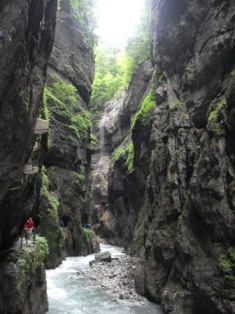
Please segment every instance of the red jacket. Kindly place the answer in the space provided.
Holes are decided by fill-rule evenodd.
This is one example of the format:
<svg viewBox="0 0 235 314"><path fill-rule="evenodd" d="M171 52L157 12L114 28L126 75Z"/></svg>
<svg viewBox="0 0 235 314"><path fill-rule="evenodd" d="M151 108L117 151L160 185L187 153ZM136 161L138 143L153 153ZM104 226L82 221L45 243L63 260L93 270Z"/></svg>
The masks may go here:
<svg viewBox="0 0 235 314"><path fill-rule="evenodd" d="M24 230L34 228L34 223L32 219L28 219L25 224L24 226Z"/></svg>

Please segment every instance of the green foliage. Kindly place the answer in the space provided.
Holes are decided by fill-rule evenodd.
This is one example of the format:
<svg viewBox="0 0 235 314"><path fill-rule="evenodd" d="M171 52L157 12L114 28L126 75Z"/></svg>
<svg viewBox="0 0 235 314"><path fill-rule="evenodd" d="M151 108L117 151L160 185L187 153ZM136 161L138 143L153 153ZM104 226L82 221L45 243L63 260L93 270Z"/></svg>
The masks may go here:
<svg viewBox="0 0 235 314"><path fill-rule="evenodd" d="M45 87L44 90L44 94L43 99L45 103L44 106L49 109L48 110L49 112L52 110L51 106L52 102L57 106L60 112L60 114L64 116L67 120L71 119L71 114L65 103L63 102L53 94L53 87L49 88L50 87Z"/></svg>
<svg viewBox="0 0 235 314"><path fill-rule="evenodd" d="M46 212L42 213L40 213L41 219L42 219L41 230L45 236L48 242L50 252L52 253L59 250L61 251L63 247L64 243L63 237L59 227L59 219L58 212L59 202L55 194L54 196L48 191L49 181L46 172L46 171L45 167L42 173L42 183L43 191L44 195L48 202L49 207L50 207ZM43 240L40 241L43 242Z"/></svg>
<svg viewBox="0 0 235 314"><path fill-rule="evenodd" d="M118 161L121 157L122 156L127 152L127 147L123 146L115 148L114 152L113 153L113 157L114 161Z"/></svg>
<svg viewBox="0 0 235 314"><path fill-rule="evenodd" d="M39 266L45 261L44 257L46 253L46 246L43 253L41 250L40 246L37 241L35 245L35 243L31 243L23 246L20 258L18 259L16 264L18 267L20 271L21 278L22 282L30 280L31 276L32 278L32 273L35 273L38 266Z"/></svg>
<svg viewBox="0 0 235 314"><path fill-rule="evenodd" d="M118 161L121 157L126 155L127 154L126 160L126 164L128 171L128 173L132 173L133 172L134 154L134 146L132 141L126 146L122 146L115 149L113 153L113 157L114 161Z"/></svg>
<svg viewBox="0 0 235 314"><path fill-rule="evenodd" d="M135 115L132 122L131 129L133 129L135 125L138 120L143 121L144 121L149 117L150 113L156 102L155 95L155 94L152 90L145 98L143 101L140 109Z"/></svg>
<svg viewBox="0 0 235 314"><path fill-rule="evenodd" d="M44 191L48 190L49 186L49 182L48 177L46 171L46 169L44 165L43 164L41 170L42 186Z"/></svg>
<svg viewBox="0 0 235 314"><path fill-rule="evenodd" d="M38 245L40 252L41 261L44 262L46 259L49 253L49 249L47 241L48 240L44 237L36 235L36 242Z"/></svg>
<svg viewBox="0 0 235 314"><path fill-rule="evenodd" d="M51 108L52 110L50 101L52 100L55 105L57 106L60 111L60 115L61 114L69 119L71 119L72 110L76 108L78 104L79 101L77 95L77 91L75 87L71 84L65 82L60 79L56 76L51 76L51 78L53 82L45 87L44 90L43 101L44 99L44 106L46 106L50 112Z"/></svg>
<svg viewBox="0 0 235 314"><path fill-rule="evenodd" d="M149 5L147 4L144 8L140 23L134 35L129 39L124 53L117 48L98 46L95 54L96 56L95 61L96 65L95 78L92 89L91 106L94 108L99 108L107 101L113 98L116 93L127 87L137 66L150 57L150 22Z"/></svg>
<svg viewBox="0 0 235 314"><path fill-rule="evenodd" d="M89 111L85 110L84 110L74 115L71 119L72 127L74 127L75 128L79 138L80 136L85 139L89 137L90 130L92 126L90 118L90 114Z"/></svg>
<svg viewBox="0 0 235 314"><path fill-rule="evenodd" d="M122 87L126 87L130 83L132 76L134 72L135 66L135 62L133 58L127 54L126 54L123 53L118 55L117 60L118 69L120 69L120 74L122 78Z"/></svg>
<svg viewBox="0 0 235 314"><path fill-rule="evenodd" d="M92 133L90 135L91 142L93 145L97 145L98 144L98 140L96 136Z"/></svg>
<svg viewBox="0 0 235 314"><path fill-rule="evenodd" d="M90 118L90 114L88 110L84 110L79 96L76 88L72 84L62 81L59 77L55 75L50 75L50 82L45 88L43 97L45 105L50 111L58 111L61 117L62 116L67 127L72 131L71 136L77 140L78 138L86 140L90 138L90 131L92 127L91 119Z"/></svg>
<svg viewBox="0 0 235 314"><path fill-rule="evenodd" d="M129 57L131 57L134 61L135 67L150 58L151 52L151 47L150 26L151 19L150 12L150 8L149 1L145 1L145 6L142 12L142 14L139 25L138 25L134 35L130 38L129 39L126 48L126 52Z"/></svg>
<svg viewBox="0 0 235 314"><path fill-rule="evenodd" d="M70 104L70 106L75 107L77 103L76 95L77 91L77 89L71 84L65 82L61 80L57 80L53 85L53 93L56 98L61 102L64 104Z"/></svg>
<svg viewBox="0 0 235 314"><path fill-rule="evenodd" d="M26 259L22 258L18 260L17 264L20 269L20 270L24 272L25 271L27 267L27 263Z"/></svg>
<svg viewBox="0 0 235 314"><path fill-rule="evenodd" d="M91 238L95 236L95 234L93 230L91 229L83 228L82 226L81 230L82 228L82 233L85 241L88 246L89 246Z"/></svg>
<svg viewBox="0 0 235 314"><path fill-rule="evenodd" d="M80 187L84 182L85 180L85 177L83 173L81 172L82 173L73 172L73 173L75 176L75 180Z"/></svg>
<svg viewBox="0 0 235 314"><path fill-rule="evenodd" d="M70 0L71 5L74 10L78 9L79 5L79 1L77 0Z"/></svg>
<svg viewBox="0 0 235 314"><path fill-rule="evenodd" d="M48 190L49 186L49 181L46 170L45 166L43 165L41 170L42 186L43 192L49 203L52 210L57 211L59 204L58 200L54 197L52 196Z"/></svg>
<svg viewBox="0 0 235 314"><path fill-rule="evenodd" d="M43 97L43 102L41 114L42 118L46 120L49 120L49 110L47 106L47 96L48 96L47 92L47 88L45 87L44 86Z"/></svg>
<svg viewBox="0 0 235 314"><path fill-rule="evenodd" d="M179 108L184 105L184 102L180 101L182 100L177 99L177 100L170 104L169 108L171 108L169 109L173 111Z"/></svg>
<svg viewBox="0 0 235 314"><path fill-rule="evenodd" d="M211 122L216 122L216 121L218 118L218 116L221 110L226 104L227 103L226 98L222 98L220 102L216 104L216 105L213 111L211 111L208 117L208 121Z"/></svg>
<svg viewBox="0 0 235 314"><path fill-rule="evenodd" d="M131 142L128 146L128 154L127 161L128 173L132 173L133 172L134 156L134 145L132 141Z"/></svg>
<svg viewBox="0 0 235 314"><path fill-rule="evenodd" d="M95 39L93 32L96 26L96 13L95 15L96 7L95 5L96 1L94 0L70 0L71 5L74 17L78 20L83 29L83 33L86 37L86 39L88 46L92 47L94 43L94 39Z"/></svg>
<svg viewBox="0 0 235 314"><path fill-rule="evenodd" d="M208 117L208 121L211 125L214 131L215 135L219 136L220 135L222 130L221 128L221 124L219 120L219 116L222 109L227 105L227 101L226 98L223 98L215 105L213 102L212 105L214 108L210 113Z"/></svg>
<svg viewBox="0 0 235 314"><path fill-rule="evenodd" d="M113 98L114 94L122 90L129 84L133 71L134 66L134 62L132 58L123 53L119 50L114 48L106 48L102 46L98 46L96 50L96 60L95 58L96 66L95 78L92 89L91 106L94 108L98 108L104 104L107 101Z"/></svg>

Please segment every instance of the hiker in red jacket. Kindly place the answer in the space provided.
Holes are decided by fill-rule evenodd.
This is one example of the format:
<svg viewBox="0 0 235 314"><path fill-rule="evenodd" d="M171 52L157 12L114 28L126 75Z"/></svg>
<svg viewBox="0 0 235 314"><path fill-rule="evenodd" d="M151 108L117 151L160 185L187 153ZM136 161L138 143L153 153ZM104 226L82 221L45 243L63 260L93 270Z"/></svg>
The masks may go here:
<svg viewBox="0 0 235 314"><path fill-rule="evenodd" d="M34 228L34 223L31 217L26 221L26 222L24 226L23 230L26 235L28 235L28 239L32 233L32 232Z"/></svg>

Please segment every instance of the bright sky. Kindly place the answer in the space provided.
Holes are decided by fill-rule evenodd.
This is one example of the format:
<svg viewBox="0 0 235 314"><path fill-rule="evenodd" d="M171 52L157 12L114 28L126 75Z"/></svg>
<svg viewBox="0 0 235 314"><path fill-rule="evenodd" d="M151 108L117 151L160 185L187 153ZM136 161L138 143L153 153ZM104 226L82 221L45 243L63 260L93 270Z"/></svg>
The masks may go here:
<svg viewBox="0 0 235 314"><path fill-rule="evenodd" d="M127 38L132 35L137 24L140 18L142 8L145 0L97 0L98 14L98 19L96 33L102 40L106 44L110 46L114 46L119 48L123 48L126 42Z"/></svg>

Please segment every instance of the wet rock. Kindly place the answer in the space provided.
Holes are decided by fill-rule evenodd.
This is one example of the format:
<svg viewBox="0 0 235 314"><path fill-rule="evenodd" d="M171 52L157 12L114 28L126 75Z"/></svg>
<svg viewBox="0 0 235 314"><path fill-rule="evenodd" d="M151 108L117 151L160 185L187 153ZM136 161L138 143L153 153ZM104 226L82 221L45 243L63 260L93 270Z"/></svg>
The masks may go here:
<svg viewBox="0 0 235 314"><path fill-rule="evenodd" d="M111 262L111 253L109 252L100 252L102 253L98 253L94 254L95 258L95 261L98 262Z"/></svg>

